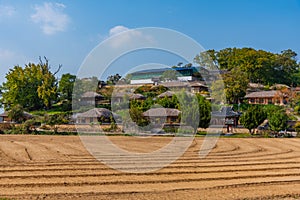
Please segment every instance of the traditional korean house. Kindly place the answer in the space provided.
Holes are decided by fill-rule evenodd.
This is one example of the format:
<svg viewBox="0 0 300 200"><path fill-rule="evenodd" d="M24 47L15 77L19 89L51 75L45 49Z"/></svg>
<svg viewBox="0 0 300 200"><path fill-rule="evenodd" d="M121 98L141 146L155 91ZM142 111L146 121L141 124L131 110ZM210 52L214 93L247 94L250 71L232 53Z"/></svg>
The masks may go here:
<svg viewBox="0 0 300 200"><path fill-rule="evenodd" d="M251 104L271 104L282 105L287 103L288 96L280 91L278 90L271 90L269 91L265 91L253 92L246 95L245 97L250 105Z"/></svg>
<svg viewBox="0 0 300 200"><path fill-rule="evenodd" d="M86 124L102 122L111 122L111 121L114 117L113 113L109 110L105 108L94 108L82 113L80 113L76 115L76 122L80 124Z"/></svg>
<svg viewBox="0 0 300 200"><path fill-rule="evenodd" d="M157 96L159 98L163 98L167 97L168 98L172 98L175 94L175 93L171 91L167 91Z"/></svg>
<svg viewBox="0 0 300 200"><path fill-rule="evenodd" d="M152 108L143 113L143 117L144 116L152 120L155 120L157 123L162 124L160 123L168 124L179 123L180 118L179 117L181 112L177 109L169 108Z"/></svg>
<svg viewBox="0 0 300 200"><path fill-rule="evenodd" d="M6 112L0 114L0 123L10 123L14 122L9 116L9 114L6 110ZM30 113L24 112L23 115L23 120L31 119L33 117Z"/></svg>
<svg viewBox="0 0 300 200"><path fill-rule="evenodd" d="M86 92L81 96L80 101L80 105L86 106L87 105L93 105L91 106L97 105L102 102L105 98L102 95L95 92L88 91L90 92Z"/></svg>
<svg viewBox="0 0 300 200"><path fill-rule="evenodd" d="M241 115L241 113L234 111L232 107L227 106L223 106L220 111L213 111L211 115L212 115L212 118L211 125L226 126L228 132L238 125L239 118Z"/></svg>

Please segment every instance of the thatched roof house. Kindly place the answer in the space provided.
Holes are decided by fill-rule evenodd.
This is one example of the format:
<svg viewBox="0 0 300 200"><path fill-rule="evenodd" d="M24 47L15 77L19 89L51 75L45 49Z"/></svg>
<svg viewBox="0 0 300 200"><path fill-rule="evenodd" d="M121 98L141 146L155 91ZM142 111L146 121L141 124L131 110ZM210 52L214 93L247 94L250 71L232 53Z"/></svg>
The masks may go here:
<svg viewBox="0 0 300 200"><path fill-rule="evenodd" d="M208 86L200 82L191 82L190 85L192 94L193 93L198 93L202 91L208 91Z"/></svg>
<svg viewBox="0 0 300 200"><path fill-rule="evenodd" d="M121 92L117 93L113 93L112 98L111 96L112 102L116 103L120 103L129 100L127 99L132 100L144 100L147 98L144 95L140 94L130 93L124 92Z"/></svg>
<svg viewBox="0 0 300 200"><path fill-rule="evenodd" d="M9 117L9 113L10 112L6 111L0 114L0 122L9 122L7 123L13 122L11 118ZM23 112L23 119L25 119L25 120L33 118L33 117L30 113L26 112Z"/></svg>
<svg viewBox="0 0 300 200"><path fill-rule="evenodd" d="M134 94L136 93L129 95L130 96L130 100L145 100L146 98L144 95L140 94Z"/></svg>
<svg viewBox="0 0 300 200"><path fill-rule="evenodd" d="M99 104L100 101L104 99L104 95L103 97L102 95L92 91L90 91L83 93L80 100L80 104L83 105L95 105Z"/></svg>
<svg viewBox="0 0 300 200"><path fill-rule="evenodd" d="M84 123L82 124L89 123L106 122L110 122L113 117L114 119L114 114L109 110L105 108L94 108L82 113L77 114L76 119L77 117L77 123Z"/></svg>
<svg viewBox="0 0 300 200"><path fill-rule="evenodd" d="M177 110L179 109L167 108L152 108L143 113L143 116L154 119L159 122L170 123L177 123L179 120L179 118L181 111Z"/></svg>
<svg viewBox="0 0 300 200"><path fill-rule="evenodd" d="M173 96L174 94L175 96L175 93L171 91L167 91L157 96L159 98L163 98L167 97L168 98L172 98Z"/></svg>

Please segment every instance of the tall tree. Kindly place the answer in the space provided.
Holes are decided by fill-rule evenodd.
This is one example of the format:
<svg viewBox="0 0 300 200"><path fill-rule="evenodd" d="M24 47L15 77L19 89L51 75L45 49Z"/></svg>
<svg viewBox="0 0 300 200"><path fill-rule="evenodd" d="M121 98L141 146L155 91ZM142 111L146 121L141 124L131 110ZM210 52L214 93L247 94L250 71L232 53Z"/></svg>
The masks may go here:
<svg viewBox="0 0 300 200"><path fill-rule="evenodd" d="M58 84L58 88L59 96L60 100L67 100L71 101L72 99L73 88L76 78L76 76L69 73L62 75L60 80Z"/></svg>
<svg viewBox="0 0 300 200"><path fill-rule="evenodd" d="M230 71L233 69L238 68L245 72L250 82L261 83L267 85L272 85L276 83L281 83L289 85L293 84L295 85L299 84L299 80L297 75L293 76L299 72L299 64L296 59L297 54L293 51L289 49L285 50L280 53L273 53L262 50L256 50L252 48L227 48L219 51L211 50L206 51L201 53L195 57L194 62L198 63L201 66L213 67L217 67L222 70Z"/></svg>
<svg viewBox="0 0 300 200"><path fill-rule="evenodd" d="M198 127L203 128L208 128L210 123L211 117L211 105L209 101L205 99L206 98L199 94L195 95L197 96L199 108L199 123Z"/></svg>
<svg viewBox="0 0 300 200"><path fill-rule="evenodd" d="M12 107L11 108L8 112L8 116L12 119L12 121L19 123L25 121L24 110L24 109L21 105L17 104L18 105L15 105Z"/></svg>
<svg viewBox="0 0 300 200"><path fill-rule="evenodd" d="M38 64L29 63L23 68L17 65L6 74L6 82L3 83L2 88L2 94L1 101L5 109L9 109L11 107L18 104L22 106L24 109L33 110L44 108L51 108L52 102L56 100L57 96L57 83L55 75L61 67L60 65L56 72L52 73L47 59L45 58L46 62L42 62L42 61Z"/></svg>
<svg viewBox="0 0 300 200"><path fill-rule="evenodd" d="M246 93L246 90L248 86L249 81L245 72L238 68L233 68L231 71L225 74L223 80L224 80L225 88L226 100L230 103L239 103L240 98L244 97Z"/></svg>
<svg viewBox="0 0 300 200"><path fill-rule="evenodd" d="M285 130L287 127L287 122L288 118L287 114L284 111L280 110L275 111L277 112L272 113L272 114L269 118L269 124L272 131L278 132L282 130Z"/></svg>
<svg viewBox="0 0 300 200"><path fill-rule="evenodd" d="M262 109L258 106L250 106L242 115L240 121L243 126L248 129L250 134L253 134L255 129L267 118L267 116L263 109Z"/></svg>

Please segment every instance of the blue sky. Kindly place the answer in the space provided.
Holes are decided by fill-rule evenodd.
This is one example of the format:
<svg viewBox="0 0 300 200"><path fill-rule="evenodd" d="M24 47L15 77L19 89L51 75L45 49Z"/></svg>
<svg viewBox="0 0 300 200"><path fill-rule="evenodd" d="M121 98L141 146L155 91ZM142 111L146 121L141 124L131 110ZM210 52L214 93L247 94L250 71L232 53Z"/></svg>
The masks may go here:
<svg viewBox="0 0 300 200"><path fill-rule="evenodd" d="M38 62L38 56L45 56L49 59L54 71L59 64L64 65L60 73L69 73L76 74L83 61L88 54L97 44L115 33L125 30L143 27L158 27L167 28L182 32L194 39L206 49L222 49L228 47L250 47L275 52L290 48L300 54L300 0L294 0L189 0L185 1L169 0L116 0L86 1L82 0L64 1L44 1L0 0L0 82L3 82L8 69L18 64L22 66L29 62ZM168 58L167 64L177 64L178 60Z"/></svg>

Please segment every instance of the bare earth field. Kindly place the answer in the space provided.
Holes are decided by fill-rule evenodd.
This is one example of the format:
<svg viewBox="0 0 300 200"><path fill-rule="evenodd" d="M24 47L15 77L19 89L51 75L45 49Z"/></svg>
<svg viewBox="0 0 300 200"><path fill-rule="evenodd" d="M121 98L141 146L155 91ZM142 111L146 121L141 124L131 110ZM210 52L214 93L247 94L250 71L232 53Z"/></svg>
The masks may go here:
<svg viewBox="0 0 300 200"><path fill-rule="evenodd" d="M19 135L0 135L0 198L15 199L147 199L198 199L300 199L300 140L295 138L291 139L225 138L219 139L217 145L205 159L199 159L198 154L203 139L198 137L185 154L172 164L158 171L147 173L125 173L112 169L96 160L86 151L78 136L41 136ZM172 138L164 137L140 138L133 137L111 136L110 140L129 151L140 152L148 152L159 148L169 143ZM121 166L127 163L120 163Z"/></svg>

